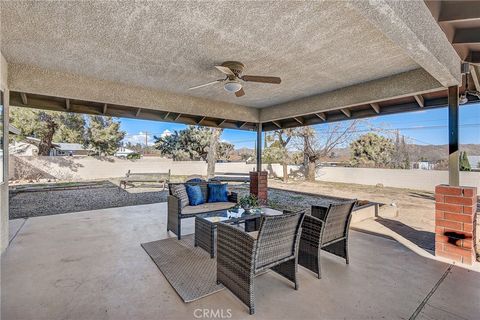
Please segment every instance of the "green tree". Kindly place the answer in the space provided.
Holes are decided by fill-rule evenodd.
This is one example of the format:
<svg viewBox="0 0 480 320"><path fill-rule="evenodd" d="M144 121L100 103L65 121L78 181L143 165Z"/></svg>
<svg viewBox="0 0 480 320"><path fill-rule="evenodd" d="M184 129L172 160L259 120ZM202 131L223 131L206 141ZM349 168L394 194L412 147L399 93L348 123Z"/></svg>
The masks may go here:
<svg viewBox="0 0 480 320"><path fill-rule="evenodd" d="M351 165L356 166L379 167L389 167L392 160L392 154L395 148L393 142L389 139L374 133L369 133L359 137L359 138L350 144L351 154Z"/></svg>
<svg viewBox="0 0 480 320"><path fill-rule="evenodd" d="M15 107L10 107L10 122L20 130L20 134L17 138L22 140L28 137L33 137L39 139L39 155L48 156L52 147L53 142L84 143L85 123L84 116L78 114L39 110Z"/></svg>
<svg viewBox="0 0 480 320"><path fill-rule="evenodd" d="M221 160L226 161L230 160L230 157L234 150L234 145L225 141L222 141L218 144L217 149L218 149L217 156L218 160Z"/></svg>
<svg viewBox="0 0 480 320"><path fill-rule="evenodd" d="M54 142L58 142L77 143L82 144L85 142L86 128L86 123L85 116L80 114L72 113L58 113L57 118L60 122L54 135L53 140Z"/></svg>
<svg viewBox="0 0 480 320"><path fill-rule="evenodd" d="M459 161L459 165L460 171L471 171L471 166L468 159L467 152L465 151L461 152L460 151Z"/></svg>
<svg viewBox="0 0 480 320"><path fill-rule="evenodd" d="M121 145L121 142L125 136L125 132L120 130L120 122L114 120L110 117L96 116L89 116L88 123L88 127L86 135L86 139L84 145L95 150L95 154L100 155L113 155Z"/></svg>
<svg viewBox="0 0 480 320"><path fill-rule="evenodd" d="M208 153L211 133L209 129L205 127L190 126L183 130L177 131L168 136L162 137L154 136L155 142L155 148L161 151L162 154L166 156L171 156L175 161L188 160L206 160Z"/></svg>
<svg viewBox="0 0 480 320"><path fill-rule="evenodd" d="M229 155L233 149L233 145L218 140L223 130L217 128L211 129L211 128L196 126L190 126L183 130L177 131L168 136L160 137L155 136L155 148L159 150L162 155L172 157L174 161L189 160L201 160L206 161L210 164L207 170L211 176L214 164L218 159L223 159L228 160ZM210 158L208 156L211 146L215 148Z"/></svg>

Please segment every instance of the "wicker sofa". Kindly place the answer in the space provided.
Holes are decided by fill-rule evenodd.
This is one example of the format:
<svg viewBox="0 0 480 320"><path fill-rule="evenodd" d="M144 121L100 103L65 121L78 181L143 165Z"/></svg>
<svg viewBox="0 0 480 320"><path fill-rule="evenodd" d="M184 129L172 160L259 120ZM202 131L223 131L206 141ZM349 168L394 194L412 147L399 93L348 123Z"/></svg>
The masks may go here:
<svg viewBox="0 0 480 320"><path fill-rule="evenodd" d="M172 194L172 185L181 184L185 184L200 185L205 200L208 198L208 184L213 183L221 183L219 182L207 182L203 181L201 182L173 183L169 183L168 208L167 231L171 231L176 235L179 241L181 238L181 220L194 217L198 214L227 209L234 207L237 203L237 193L233 192L229 192L228 197L228 202L221 202L205 203L200 205L194 206L189 205L182 207L181 200Z"/></svg>

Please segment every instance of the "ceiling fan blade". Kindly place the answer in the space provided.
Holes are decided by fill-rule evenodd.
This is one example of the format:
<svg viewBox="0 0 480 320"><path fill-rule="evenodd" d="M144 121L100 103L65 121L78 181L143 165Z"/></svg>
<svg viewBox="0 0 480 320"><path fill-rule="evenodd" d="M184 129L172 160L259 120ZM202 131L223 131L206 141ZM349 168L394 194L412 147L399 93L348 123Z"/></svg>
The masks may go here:
<svg viewBox="0 0 480 320"><path fill-rule="evenodd" d="M245 81L256 82L264 83L279 84L281 83L281 79L279 77L261 76L257 76L245 75L240 78Z"/></svg>
<svg viewBox="0 0 480 320"><path fill-rule="evenodd" d="M240 97L245 95L244 89L242 87L240 90L235 92L236 97Z"/></svg>
<svg viewBox="0 0 480 320"><path fill-rule="evenodd" d="M230 68L222 66L215 66L215 68L216 68L223 73L227 75L233 76L237 76L235 74Z"/></svg>
<svg viewBox="0 0 480 320"><path fill-rule="evenodd" d="M207 83L200 85L192 87L191 86L188 90L198 89L199 88L215 84L220 82L224 80L222 79L220 80L218 80Z"/></svg>

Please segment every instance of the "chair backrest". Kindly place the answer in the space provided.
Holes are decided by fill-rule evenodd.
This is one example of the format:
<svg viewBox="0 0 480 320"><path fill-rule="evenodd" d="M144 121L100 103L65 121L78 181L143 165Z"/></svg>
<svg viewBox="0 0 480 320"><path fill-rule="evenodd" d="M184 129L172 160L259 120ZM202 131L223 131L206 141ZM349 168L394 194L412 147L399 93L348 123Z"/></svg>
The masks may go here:
<svg viewBox="0 0 480 320"><path fill-rule="evenodd" d="M322 238L322 243L327 243L334 240L348 236L347 235L349 226L352 212L356 202L356 200L352 200L354 201L350 201L334 204L330 204L329 208L325 216L324 222L325 224L323 231Z"/></svg>
<svg viewBox="0 0 480 320"><path fill-rule="evenodd" d="M218 182L212 181L214 182L200 181L202 182L192 182L174 183L170 183L168 184L169 188L169 194L172 195L171 186L172 185L184 184L185 185L200 185L203 197L204 197L205 201L207 201L208 197L208 184L211 183L220 183Z"/></svg>
<svg viewBox="0 0 480 320"><path fill-rule="evenodd" d="M301 226L305 212L306 211L300 211L298 212L286 213L282 215L270 216L263 216L259 230L257 240L257 248L255 260L256 261L255 268L258 269L275 263L289 257L293 256L297 253L300 236Z"/></svg>

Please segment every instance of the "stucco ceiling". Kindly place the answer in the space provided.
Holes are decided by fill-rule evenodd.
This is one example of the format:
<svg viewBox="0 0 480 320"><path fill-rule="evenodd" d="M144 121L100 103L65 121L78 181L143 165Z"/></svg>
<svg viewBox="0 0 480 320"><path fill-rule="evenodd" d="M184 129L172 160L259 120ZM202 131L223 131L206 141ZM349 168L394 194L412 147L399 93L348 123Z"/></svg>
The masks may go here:
<svg viewBox="0 0 480 320"><path fill-rule="evenodd" d="M420 67L363 17L344 3L331 1L325 2L268 1L246 2L235 1L195 2L180 1L131 3L126 2L25 2L1 1L1 42L2 52L9 63L26 64L108 80L255 107L265 107L305 97L415 69ZM212 67L226 60L238 60L246 64L246 74L279 76L283 79L280 85L245 83L246 96L239 98L227 94L220 85L189 91L188 87L221 78L221 74Z"/></svg>

